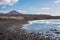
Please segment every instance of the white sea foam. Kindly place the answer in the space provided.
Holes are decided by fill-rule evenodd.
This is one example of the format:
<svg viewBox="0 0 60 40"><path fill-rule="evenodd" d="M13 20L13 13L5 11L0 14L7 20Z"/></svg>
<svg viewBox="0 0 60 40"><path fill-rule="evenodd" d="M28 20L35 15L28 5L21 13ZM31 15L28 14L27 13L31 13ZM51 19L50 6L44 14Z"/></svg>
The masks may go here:
<svg viewBox="0 0 60 40"><path fill-rule="evenodd" d="M34 23L38 23L43 24L44 23L46 25L51 25L56 24L60 24L60 22L56 20L37 20L33 21L29 21L28 20L29 24L26 24L22 26L27 26L33 24Z"/></svg>
<svg viewBox="0 0 60 40"><path fill-rule="evenodd" d="M42 20L38 21L33 21L36 22L40 23L51 24L60 24L60 22L56 20L57 21L52 20L54 21L50 20Z"/></svg>
<svg viewBox="0 0 60 40"><path fill-rule="evenodd" d="M58 35L58 37L60 37L60 34L55 34L53 31L50 31L50 29L54 30L54 29L57 29L58 31L60 31L60 19L57 20L57 19L56 20L52 19L52 20L35 20L35 21L28 21L29 22L29 24L26 24L24 25L25 27L22 28L28 30L28 32L43 32L45 37L48 37L48 36L46 36L47 33L44 33L44 32L47 32L49 30L50 32L48 33L48 35L50 34L54 34L51 36L52 38L55 39L57 36ZM26 27L26 26L28 26ZM54 37L53 37L54 36Z"/></svg>

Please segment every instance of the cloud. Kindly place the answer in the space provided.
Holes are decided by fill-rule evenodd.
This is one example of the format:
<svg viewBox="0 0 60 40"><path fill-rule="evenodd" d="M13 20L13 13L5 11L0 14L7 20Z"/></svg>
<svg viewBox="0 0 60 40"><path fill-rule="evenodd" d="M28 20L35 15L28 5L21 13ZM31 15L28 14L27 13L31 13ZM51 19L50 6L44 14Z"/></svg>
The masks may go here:
<svg viewBox="0 0 60 40"><path fill-rule="evenodd" d="M16 10L19 12L24 14L28 12L24 10Z"/></svg>
<svg viewBox="0 0 60 40"><path fill-rule="evenodd" d="M55 4L59 4L60 2L60 0L58 0L54 1Z"/></svg>
<svg viewBox="0 0 60 40"><path fill-rule="evenodd" d="M20 0L0 0L0 5L13 5L19 1Z"/></svg>
<svg viewBox="0 0 60 40"><path fill-rule="evenodd" d="M0 11L0 13L5 13L3 14L10 12L8 11Z"/></svg>
<svg viewBox="0 0 60 40"><path fill-rule="evenodd" d="M50 8L42 8L40 9L46 10L50 10Z"/></svg>

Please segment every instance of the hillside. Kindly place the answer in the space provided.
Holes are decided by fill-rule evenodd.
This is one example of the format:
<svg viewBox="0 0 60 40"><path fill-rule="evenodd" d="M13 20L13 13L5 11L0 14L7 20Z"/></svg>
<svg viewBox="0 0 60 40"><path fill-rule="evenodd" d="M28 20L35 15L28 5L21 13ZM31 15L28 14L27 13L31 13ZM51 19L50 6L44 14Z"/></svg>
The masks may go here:
<svg viewBox="0 0 60 40"><path fill-rule="evenodd" d="M23 20L27 21L25 20L38 20L51 19L60 19L60 16L54 16L43 14L37 15L33 14L35 15L31 14L24 14L17 12L14 10L12 11L11 11L7 13L0 13L0 18L6 18L10 19L8 18L12 19Z"/></svg>

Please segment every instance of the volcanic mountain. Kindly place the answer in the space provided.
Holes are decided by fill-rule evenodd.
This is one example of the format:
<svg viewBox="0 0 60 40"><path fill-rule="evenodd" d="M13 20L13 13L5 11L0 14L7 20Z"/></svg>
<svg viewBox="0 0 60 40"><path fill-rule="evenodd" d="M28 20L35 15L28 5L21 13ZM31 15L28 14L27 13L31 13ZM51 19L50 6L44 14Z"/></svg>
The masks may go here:
<svg viewBox="0 0 60 40"><path fill-rule="evenodd" d="M23 14L18 12L14 10L7 13L9 15L23 15Z"/></svg>
<svg viewBox="0 0 60 40"><path fill-rule="evenodd" d="M4 12L0 13L0 16L23 16L23 14L14 10L11 11L7 13L2 13Z"/></svg>

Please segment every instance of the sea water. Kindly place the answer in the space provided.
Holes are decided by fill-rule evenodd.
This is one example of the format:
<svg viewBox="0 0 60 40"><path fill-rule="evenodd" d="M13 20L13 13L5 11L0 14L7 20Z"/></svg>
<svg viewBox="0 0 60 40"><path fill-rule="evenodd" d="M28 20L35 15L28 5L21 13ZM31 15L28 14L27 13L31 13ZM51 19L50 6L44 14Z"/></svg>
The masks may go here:
<svg viewBox="0 0 60 40"><path fill-rule="evenodd" d="M42 33L43 33L44 36L47 37L46 35L52 34L52 38L54 36L55 39L57 36L57 34L60 38L60 34L53 33L56 31L60 32L60 19L51 19L49 20L39 20L29 21L28 20L29 24L26 24L22 25L25 26L21 28L24 29L26 32L31 33L39 33L37 32ZM52 31L49 30L54 30Z"/></svg>

